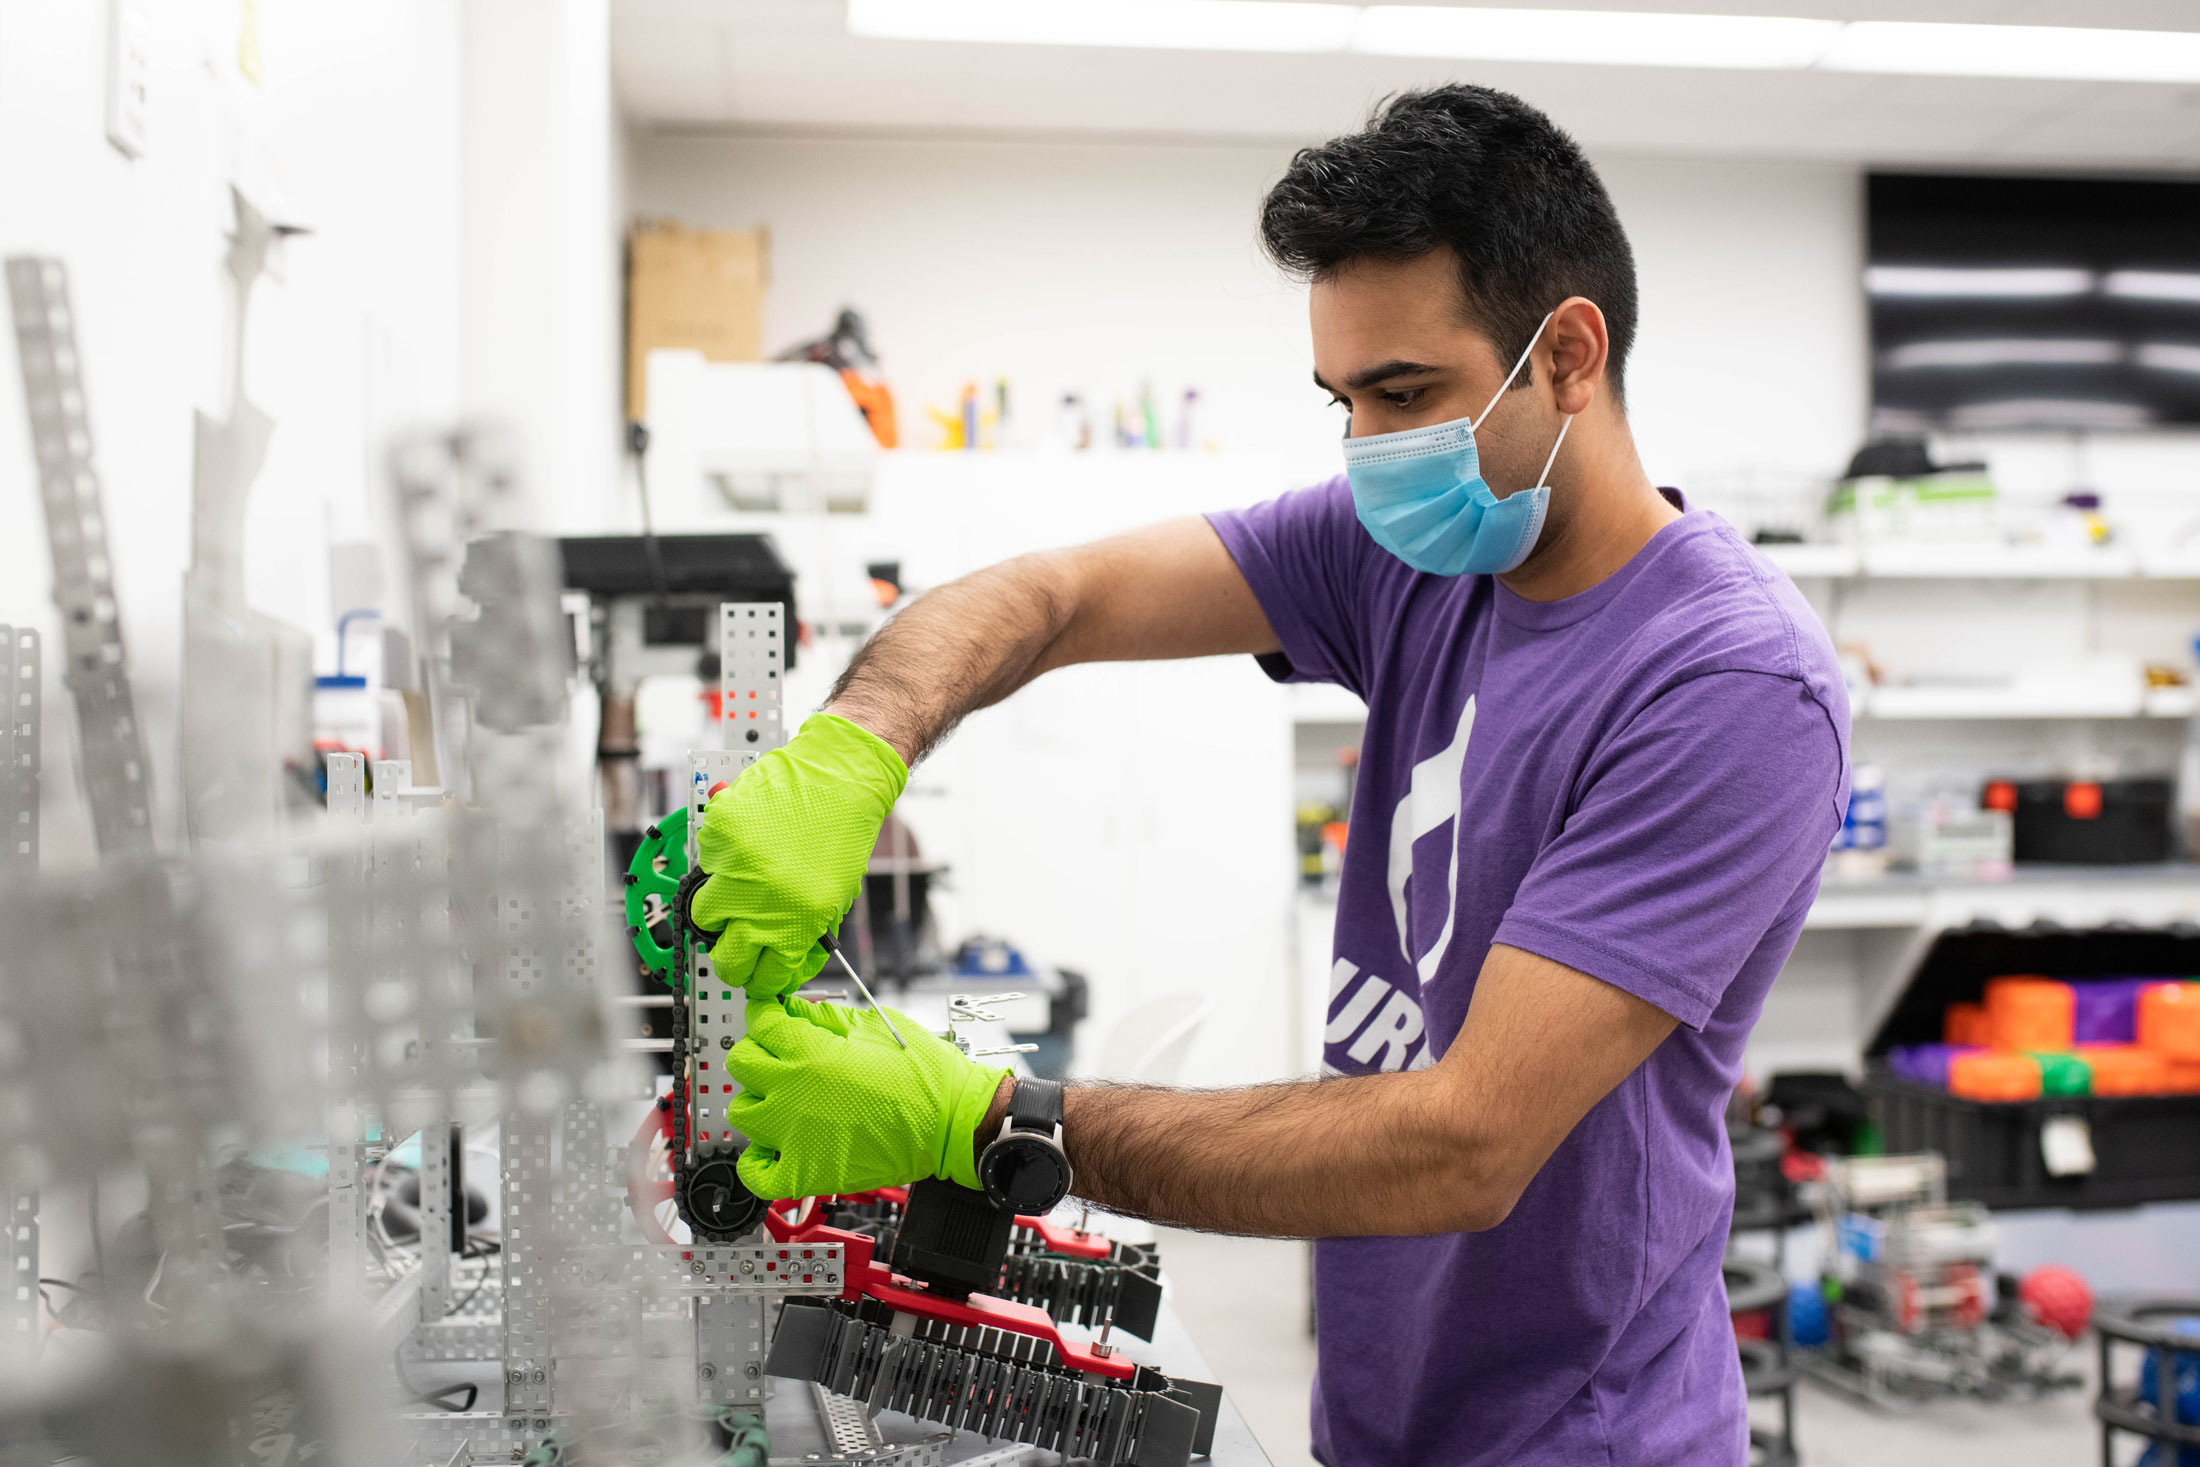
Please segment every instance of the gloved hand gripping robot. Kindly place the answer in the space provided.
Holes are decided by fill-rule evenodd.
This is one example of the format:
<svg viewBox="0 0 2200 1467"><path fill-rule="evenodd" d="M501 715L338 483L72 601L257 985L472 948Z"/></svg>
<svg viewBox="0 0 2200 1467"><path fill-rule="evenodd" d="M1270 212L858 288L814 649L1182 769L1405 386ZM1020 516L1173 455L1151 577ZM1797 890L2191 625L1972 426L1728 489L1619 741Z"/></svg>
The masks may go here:
<svg viewBox="0 0 2200 1467"><path fill-rule="evenodd" d="M788 744L706 791L692 870L687 857L690 805L651 827L627 875L627 927L642 961L674 990L674 1085L636 1137L629 1192L646 1233L668 1239L657 1211L668 1198L698 1241L731 1242L764 1227L791 1270L829 1242L843 1245L847 1279L839 1298L787 1308L770 1350L769 1373L811 1380L873 1406L1104 1462L1174 1467L1208 1446L1220 1389L1171 1379L1118 1357L1105 1332L1151 1333L1161 1294L1153 1255L1047 1219L1072 1182L1060 1141L1060 1086L1040 1079L1018 1082L1003 1129L979 1155L974 1137L1006 1073L895 1011L811 1003L791 995L837 955L829 931L856 898L877 832L908 776L894 750L847 719L818 714ZM1047 1308L1103 1332L1090 1344L1065 1339ZM650 1177L647 1162L660 1138L668 1140L672 1180ZM735 985L745 990L739 1038L730 1031Z"/></svg>

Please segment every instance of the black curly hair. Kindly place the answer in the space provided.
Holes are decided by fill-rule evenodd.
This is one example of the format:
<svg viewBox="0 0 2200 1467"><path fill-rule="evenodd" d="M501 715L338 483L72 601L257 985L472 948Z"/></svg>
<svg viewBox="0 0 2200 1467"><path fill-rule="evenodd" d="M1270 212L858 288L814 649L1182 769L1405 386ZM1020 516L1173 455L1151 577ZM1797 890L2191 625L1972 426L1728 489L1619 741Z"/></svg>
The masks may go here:
<svg viewBox="0 0 2200 1467"><path fill-rule="evenodd" d="M1632 252L1609 195L1579 146L1540 111L1510 93L1478 86L1455 84L1394 95L1376 107L1365 130L1299 151L1263 202L1260 233L1267 252L1283 269L1319 281L1355 259L1411 260L1447 245L1457 257L1466 318L1489 335L1507 364L1525 350L1541 319L1564 299L1579 294L1601 307L1609 334L1608 382L1617 401L1637 321L1637 288Z"/></svg>

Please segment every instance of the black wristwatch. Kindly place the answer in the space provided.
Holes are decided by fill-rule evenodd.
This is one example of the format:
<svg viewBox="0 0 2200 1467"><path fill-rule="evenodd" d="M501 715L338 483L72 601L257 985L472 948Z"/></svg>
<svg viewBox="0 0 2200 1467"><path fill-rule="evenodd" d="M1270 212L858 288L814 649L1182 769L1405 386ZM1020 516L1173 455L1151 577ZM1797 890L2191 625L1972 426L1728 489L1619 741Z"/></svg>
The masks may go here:
<svg viewBox="0 0 2200 1467"><path fill-rule="evenodd" d="M1043 1216L1060 1203L1070 1190L1073 1174L1062 1144L1063 1087L1059 1082L1029 1077L1016 1079L1000 1133L980 1154L977 1173L984 1190L996 1205L1026 1216Z"/></svg>

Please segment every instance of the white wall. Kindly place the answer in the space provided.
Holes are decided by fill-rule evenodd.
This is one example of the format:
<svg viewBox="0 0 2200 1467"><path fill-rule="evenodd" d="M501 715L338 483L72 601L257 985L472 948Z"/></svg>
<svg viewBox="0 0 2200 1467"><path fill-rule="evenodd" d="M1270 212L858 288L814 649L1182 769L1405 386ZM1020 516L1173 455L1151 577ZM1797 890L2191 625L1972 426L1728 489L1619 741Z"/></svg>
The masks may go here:
<svg viewBox="0 0 2200 1467"><path fill-rule="evenodd" d="M542 530L594 528L615 501L620 464L621 254L623 137L610 100L608 0L465 0L460 397L467 413L509 425Z"/></svg>
<svg viewBox="0 0 2200 1467"><path fill-rule="evenodd" d="M1341 422L1312 386L1303 293L1266 264L1255 239L1259 198L1289 160L1287 146L1262 146L643 134L633 142L633 207L707 227L771 226L775 274L765 313L770 349L818 332L844 303L865 311L904 407L904 433L919 446L936 441L921 406L949 406L962 381L1008 375L1023 404L1047 411L1062 390L1081 390L1105 406L1149 377L1164 395L1194 384L1210 399L1209 433L1229 448L1281 448L1309 476L1334 472ZM1864 321L1860 296L1861 190L1855 170L1821 165L1609 159L1601 166L1638 252L1645 310L1629 387L1637 433L1652 473L1672 483L1747 470L1833 473L1853 450L1864 420Z"/></svg>
<svg viewBox="0 0 2200 1467"><path fill-rule="evenodd" d="M188 555L192 410L223 411L228 183L238 179L312 234L287 245L281 280L264 280L253 305L245 390L278 425L246 526L248 592L255 607L306 627L327 621L327 536L358 533L381 477L374 445L389 423L454 410L459 39L456 9L445 0L350 0L343 4L259 5L262 81L239 73L239 5L149 4L151 142L143 159L128 160L104 139L106 4L0 3L0 252L56 255L69 264L125 628L162 809L174 812L180 584ZM12 339L0 357L0 621L38 625L57 644L42 523ZM69 708L54 659L48 660L47 855L50 866L86 860L89 839L76 792Z"/></svg>

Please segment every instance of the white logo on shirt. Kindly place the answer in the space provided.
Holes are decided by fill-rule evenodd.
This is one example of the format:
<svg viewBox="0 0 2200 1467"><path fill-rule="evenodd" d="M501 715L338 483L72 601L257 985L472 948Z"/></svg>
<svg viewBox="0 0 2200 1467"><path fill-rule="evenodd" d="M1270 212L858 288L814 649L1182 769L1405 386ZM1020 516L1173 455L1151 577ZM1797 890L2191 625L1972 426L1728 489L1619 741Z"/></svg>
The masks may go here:
<svg viewBox="0 0 2200 1467"><path fill-rule="evenodd" d="M1467 697L1452 741L1444 750L1414 766L1407 792L1394 810L1389 841L1387 885L1402 953L1424 983L1433 975L1451 940L1456 906L1453 864L1456 838L1442 843L1443 870L1422 877L1424 883L1433 879L1445 894L1445 917L1436 939L1415 965L1410 949L1406 889L1408 880L1414 873L1414 853L1418 840L1449 823L1455 827L1461 810L1463 765L1476 711L1476 697Z"/></svg>
<svg viewBox="0 0 2200 1467"><path fill-rule="evenodd" d="M1461 809L1463 765L1476 711L1475 697L1467 698L1452 740L1446 748L1414 766L1407 792L1393 811L1388 847L1386 881L1401 953L1423 985L1433 976L1452 939L1456 907L1455 865L1456 825ZM1398 986L1339 957L1332 968L1330 1014L1324 1033L1325 1071L1343 1073L1348 1062L1357 1073L1425 1068L1433 1062L1420 1003ZM1416 964L1410 951L1406 886L1413 877L1416 843L1449 825L1454 827L1454 838L1441 842L1442 870L1420 874L1419 891L1432 881L1444 892L1445 915L1435 940Z"/></svg>

